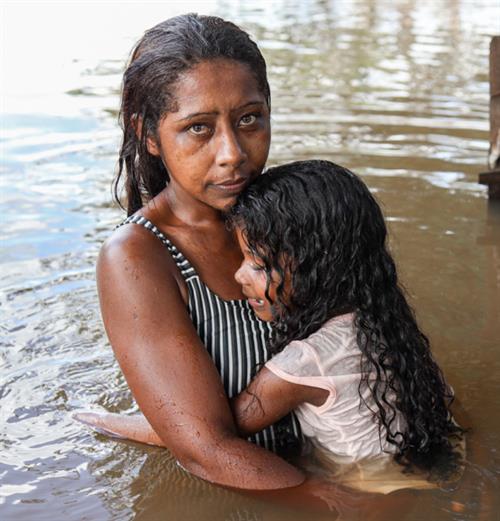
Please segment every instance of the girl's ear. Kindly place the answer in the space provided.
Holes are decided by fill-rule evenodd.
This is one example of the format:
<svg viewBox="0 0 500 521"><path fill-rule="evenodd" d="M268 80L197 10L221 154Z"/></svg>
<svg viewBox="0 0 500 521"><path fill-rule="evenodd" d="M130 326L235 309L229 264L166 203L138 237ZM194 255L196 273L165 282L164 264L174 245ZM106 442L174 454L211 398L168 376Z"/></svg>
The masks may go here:
<svg viewBox="0 0 500 521"><path fill-rule="evenodd" d="M155 138L150 135L147 136L146 143L148 152L152 155L158 157L160 156L160 149L158 144ZM132 118L132 124L134 128L136 135L139 140L141 139L143 123L143 120L141 116L134 115Z"/></svg>

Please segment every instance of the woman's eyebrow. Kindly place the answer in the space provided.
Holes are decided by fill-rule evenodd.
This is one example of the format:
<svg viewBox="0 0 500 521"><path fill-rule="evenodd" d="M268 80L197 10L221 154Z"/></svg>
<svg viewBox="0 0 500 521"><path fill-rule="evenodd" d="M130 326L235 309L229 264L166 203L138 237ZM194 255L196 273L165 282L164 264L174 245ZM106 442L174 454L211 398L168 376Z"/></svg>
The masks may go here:
<svg viewBox="0 0 500 521"><path fill-rule="evenodd" d="M188 121L201 116L213 116L219 114L217 113L219 112L216 111L212 112L195 112L177 120L178 121Z"/></svg>
<svg viewBox="0 0 500 521"><path fill-rule="evenodd" d="M178 120L179 122L184 121L188 121L201 116L214 116L220 113L217 111L212 111L210 112L195 112L183 117ZM259 100L260 101L251 101L244 104L231 110L230 113L237 112L250 106L254 106L256 105L263 106L265 103Z"/></svg>
<svg viewBox="0 0 500 521"><path fill-rule="evenodd" d="M250 101L240 106L235 108L236 109L231 110L231 112L236 112L241 110L250 106L257 105L262 106L266 103L260 100L256 100L254 101Z"/></svg>

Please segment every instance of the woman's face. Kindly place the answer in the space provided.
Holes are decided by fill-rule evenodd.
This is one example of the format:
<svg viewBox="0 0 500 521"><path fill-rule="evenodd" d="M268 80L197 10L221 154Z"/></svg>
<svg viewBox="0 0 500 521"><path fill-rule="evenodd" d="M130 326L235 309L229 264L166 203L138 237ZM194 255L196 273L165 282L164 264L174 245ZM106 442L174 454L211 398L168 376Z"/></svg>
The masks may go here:
<svg viewBox="0 0 500 521"><path fill-rule="evenodd" d="M244 64L224 59L201 62L180 76L174 87L174 112L168 112L160 122L155 139L148 139L148 152L161 157L170 175L169 191L182 205L205 205L218 210L226 210L234 204L237 196L262 170L267 159L270 143L270 115L266 100L249 68Z"/></svg>

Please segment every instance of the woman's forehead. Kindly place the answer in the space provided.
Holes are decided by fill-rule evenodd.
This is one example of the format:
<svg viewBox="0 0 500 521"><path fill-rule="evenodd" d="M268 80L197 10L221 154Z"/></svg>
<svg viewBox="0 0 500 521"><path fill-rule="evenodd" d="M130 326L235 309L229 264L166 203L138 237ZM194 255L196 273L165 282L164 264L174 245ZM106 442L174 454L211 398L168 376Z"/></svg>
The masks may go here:
<svg viewBox="0 0 500 521"><path fill-rule="evenodd" d="M179 117L187 117L191 114L239 110L248 105L266 103L265 95L261 91L255 77L250 68L246 64L231 60L223 59L212 60L200 62L182 74L174 84L173 93L175 101L175 111Z"/></svg>

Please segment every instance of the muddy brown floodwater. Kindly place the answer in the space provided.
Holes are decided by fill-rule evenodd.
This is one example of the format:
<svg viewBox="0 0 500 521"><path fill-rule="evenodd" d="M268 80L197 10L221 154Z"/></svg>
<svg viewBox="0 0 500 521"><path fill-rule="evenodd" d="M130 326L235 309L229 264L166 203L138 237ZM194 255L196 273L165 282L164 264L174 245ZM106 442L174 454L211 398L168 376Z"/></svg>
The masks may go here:
<svg viewBox="0 0 500 521"><path fill-rule="evenodd" d="M404 491L376 499L340 493L332 513L317 513L227 491L190 477L178 468L166 451L107 439L72 422L70 412L88 407L128 413L136 408L101 328L93 271L99 246L123 216L110 202L110 186L119 138L116 121L121 70L131 45L147 26L133 24L136 9L127 3L120 12L121 28L128 19L126 39L113 38L114 18L108 25L110 43L90 57L64 51L83 38L68 11L59 5L59 25L47 10L44 38L37 39L41 47L71 19L75 37L43 54L66 80L71 75L70 88L57 81L43 96L36 89L50 80L52 73L41 74L4 97L2 123L1 204L2 208L0 369L0 515L3 520L250 520L371 519L381 515L388 521L495 520L499 513L500 433L500 207L489 202L484 188L477 184L477 173L484 171L488 146L488 48L490 35L500 32L499 2L458 0L274 1L185 3L185 10L219 14L240 24L255 36L268 60L273 97L273 141L270 163L317 157L341 163L361 174L383 205L390 227L392 248L421 325L430 338L437 358L471 422L469 463L462 481L446 490ZM90 3L84 11L97 19L115 13ZM173 14L168 8L150 4L156 17L149 25ZM30 65L21 59L25 76Z"/></svg>

